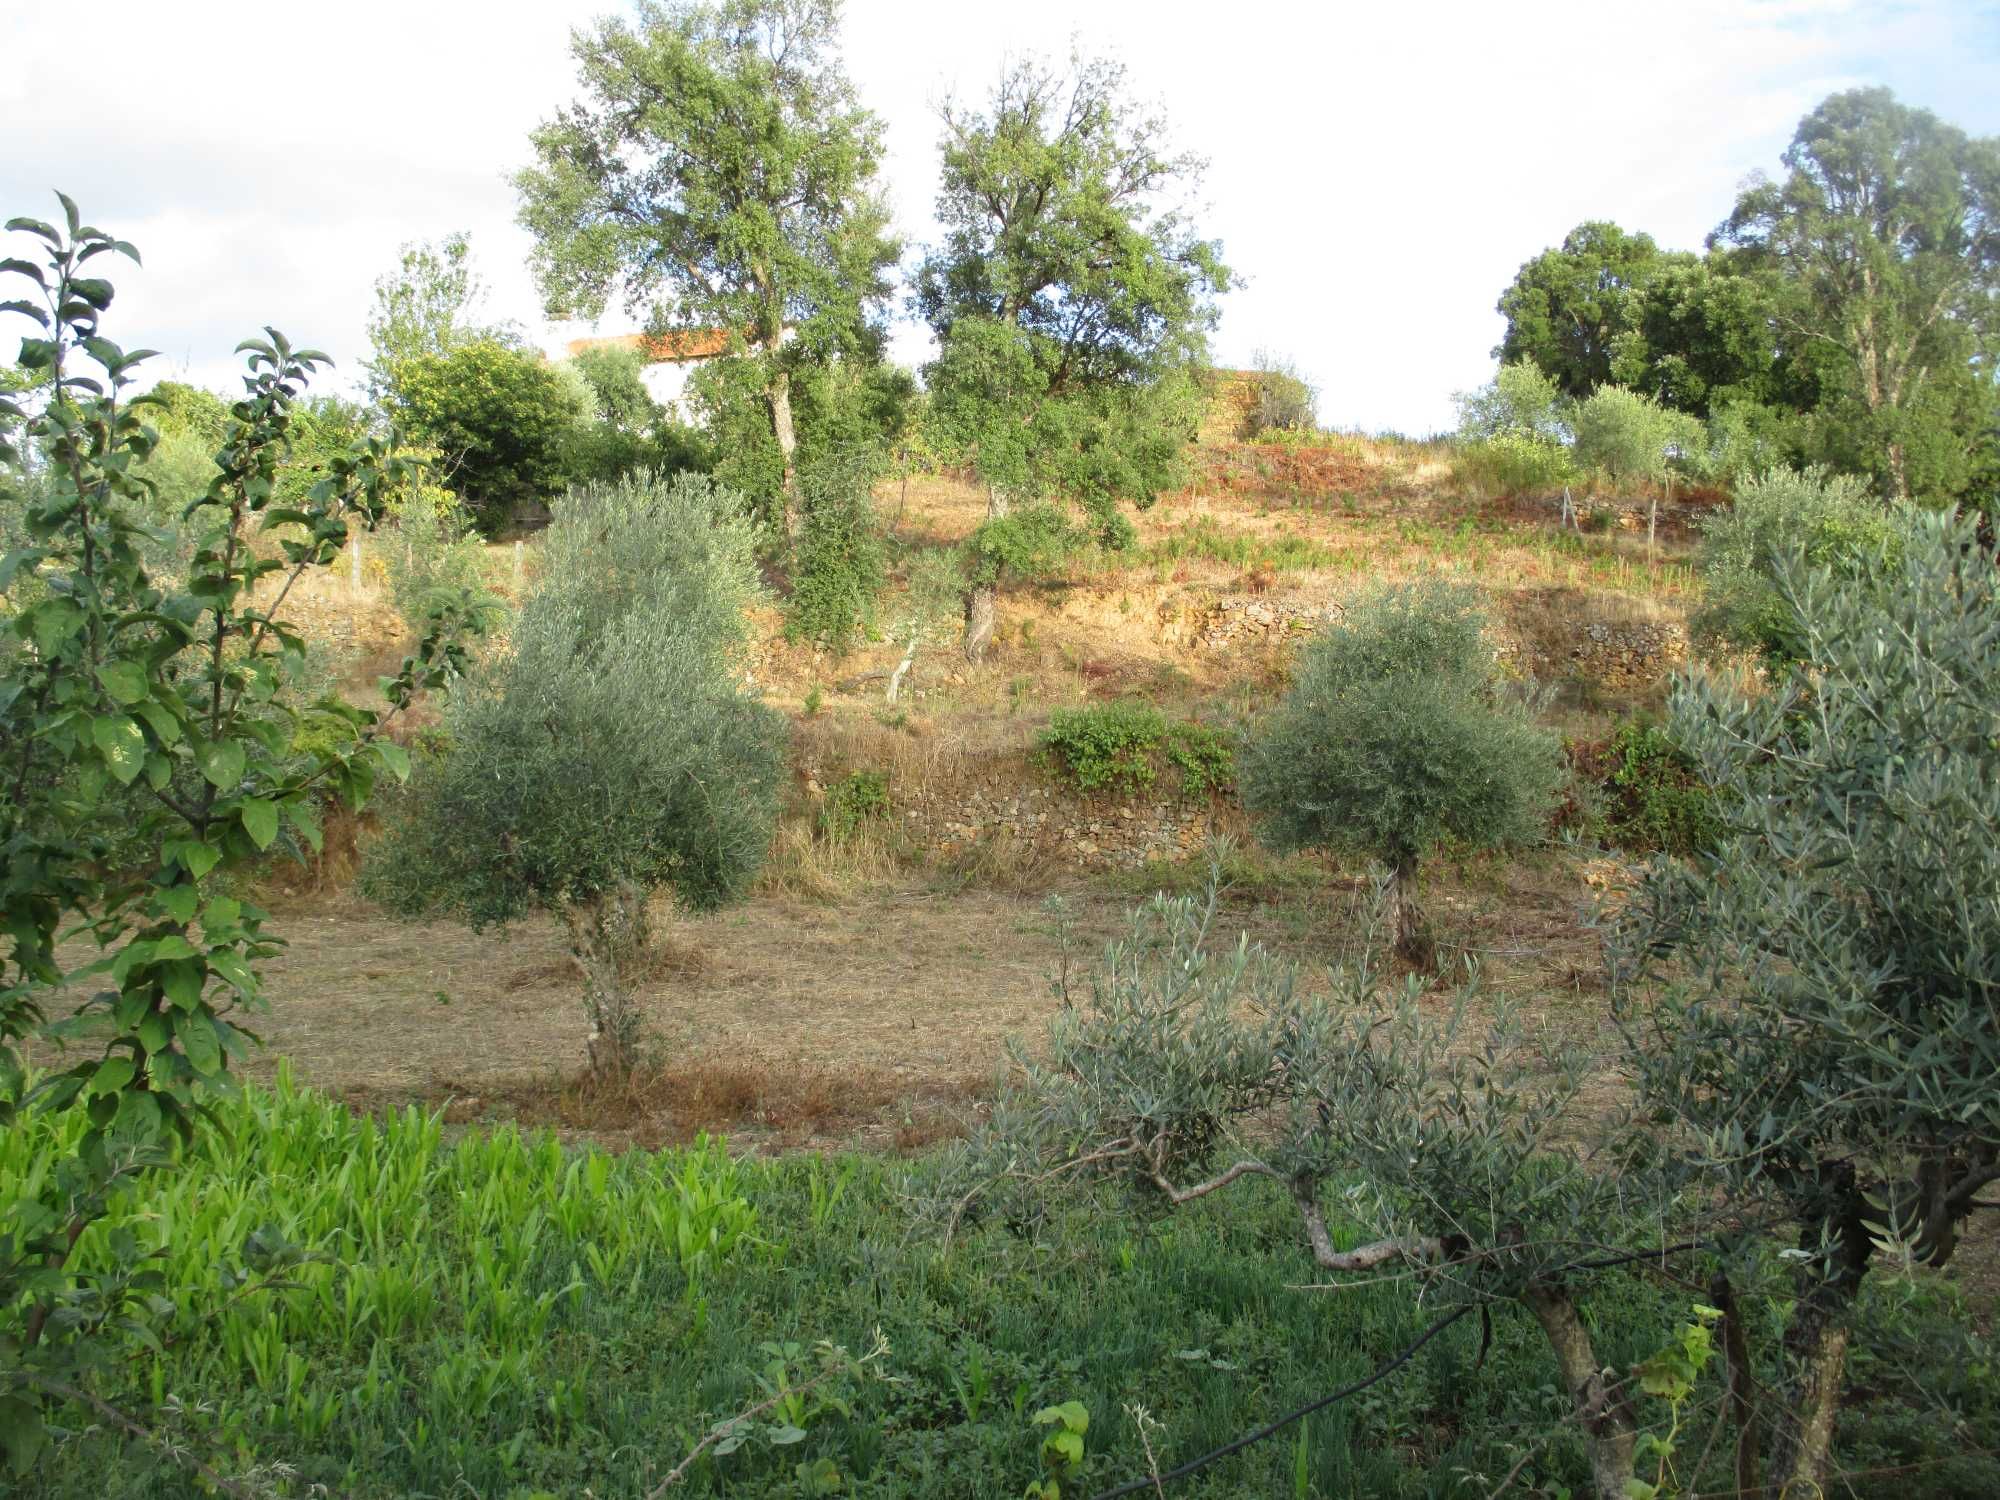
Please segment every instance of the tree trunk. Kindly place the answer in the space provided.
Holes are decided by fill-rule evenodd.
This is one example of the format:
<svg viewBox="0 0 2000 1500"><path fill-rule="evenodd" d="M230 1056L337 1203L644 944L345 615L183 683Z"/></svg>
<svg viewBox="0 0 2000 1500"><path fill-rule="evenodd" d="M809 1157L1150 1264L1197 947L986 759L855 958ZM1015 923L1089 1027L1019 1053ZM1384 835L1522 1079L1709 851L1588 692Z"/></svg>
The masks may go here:
<svg viewBox="0 0 2000 1500"><path fill-rule="evenodd" d="M974 584L966 597L963 653L966 661L974 663L982 660L995 630L997 583L981 582ZM987 521L1001 519L1008 515L1011 506L1009 499L989 483Z"/></svg>
<svg viewBox="0 0 2000 1500"><path fill-rule="evenodd" d="M890 676L884 701L892 707L897 701L901 683L912 666L921 637L921 630L913 626L907 648L901 660Z"/></svg>
<svg viewBox="0 0 2000 1500"><path fill-rule="evenodd" d="M1709 1291L1711 1301L1724 1314L1720 1332L1725 1363L1726 1386L1737 1437L1734 1459L1734 1476L1739 1500L1755 1500L1761 1492L1760 1467L1760 1430L1756 1404L1754 1373L1750 1361L1745 1323L1728 1275L1718 1270L1711 1279Z"/></svg>
<svg viewBox="0 0 2000 1500"><path fill-rule="evenodd" d="M1888 445L1888 457L1893 499L1906 502L1909 498L1909 490L1906 447L1901 441L1891 441Z"/></svg>
<svg viewBox="0 0 2000 1500"><path fill-rule="evenodd" d="M1850 1200L1840 1218L1832 1265L1818 1259L1822 1225L1809 1222L1801 1232L1801 1247L1815 1254L1815 1263L1800 1272L1801 1288L1783 1339L1785 1383L1777 1403L1770 1448L1767 1493L1782 1497L1823 1494L1850 1333L1847 1322L1873 1249L1857 1194Z"/></svg>
<svg viewBox="0 0 2000 1500"><path fill-rule="evenodd" d="M1597 1361L1589 1335L1567 1293L1558 1287L1531 1286L1523 1296L1553 1348L1574 1413L1584 1432L1596 1500L1628 1500L1635 1459L1635 1424L1629 1401L1617 1392Z"/></svg>
<svg viewBox="0 0 2000 1500"><path fill-rule="evenodd" d="M1436 966L1435 942L1428 922L1420 906L1417 890L1417 858L1413 855L1400 855L1392 862L1387 893L1397 955L1421 972L1433 972Z"/></svg>
<svg viewBox="0 0 2000 1500"><path fill-rule="evenodd" d="M788 547L796 549L803 524L798 497L795 455L797 446L789 390L789 372L774 365L767 393L770 406L773 431L780 451L783 469L780 517ZM775 362L779 346L775 340L766 346L769 354Z"/></svg>
<svg viewBox="0 0 2000 1500"><path fill-rule="evenodd" d="M591 1077L598 1083L623 1083L636 1066L642 1019L634 989L650 952L651 940L646 891L625 883L588 900L572 903L564 909L572 959L583 978L586 1015L592 1029L585 1042Z"/></svg>
<svg viewBox="0 0 2000 1500"><path fill-rule="evenodd" d="M965 623L963 653L966 660L975 663L981 660L989 646L995 628L996 610L996 588L993 583L975 583L968 593L965 608Z"/></svg>

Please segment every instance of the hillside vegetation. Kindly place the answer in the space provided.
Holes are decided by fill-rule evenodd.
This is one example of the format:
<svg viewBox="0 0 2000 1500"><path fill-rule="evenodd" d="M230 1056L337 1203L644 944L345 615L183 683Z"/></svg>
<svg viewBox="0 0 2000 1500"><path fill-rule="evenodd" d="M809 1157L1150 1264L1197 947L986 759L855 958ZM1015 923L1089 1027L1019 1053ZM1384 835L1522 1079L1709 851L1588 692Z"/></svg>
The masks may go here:
<svg viewBox="0 0 2000 1500"><path fill-rule="evenodd" d="M549 360L483 312L467 236L409 246L376 288L365 402L314 394L328 358L272 329L244 343L240 396L158 382L107 331L130 246L82 217L10 219L4 316L26 328L0 406L0 1473L38 1497L1082 1496L1956 1496L2000 1491L1989 1228L2000 1171L2000 582L1993 505L1999 149L1871 88L1832 95L1801 122L1778 182L1752 178L1700 257L1594 222L1521 267L1493 380L1458 397L1459 429L1423 440L1330 431L1289 356L1217 371L1208 344L1239 276L1194 208L1203 168L1108 58L1012 59L983 97L942 102L936 239L907 255L888 218L883 128L844 70L831 0L670 0L574 32L575 100L533 131L513 183L549 317L644 311L651 333ZM708 350L671 411L645 383L651 351ZM921 372L886 359L898 292L935 341Z"/></svg>

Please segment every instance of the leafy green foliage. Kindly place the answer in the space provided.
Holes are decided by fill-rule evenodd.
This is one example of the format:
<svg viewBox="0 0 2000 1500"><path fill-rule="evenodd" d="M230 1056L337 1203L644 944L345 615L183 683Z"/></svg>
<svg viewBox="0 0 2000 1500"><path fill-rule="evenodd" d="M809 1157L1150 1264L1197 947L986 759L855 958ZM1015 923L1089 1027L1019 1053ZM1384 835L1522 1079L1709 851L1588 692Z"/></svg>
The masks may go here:
<svg viewBox="0 0 2000 1500"><path fill-rule="evenodd" d="M1123 499L1146 503L1179 480L1182 453L1197 423L1200 401L1195 374L1217 314L1214 299L1231 284L1215 243L1201 238L1167 195L1193 183L1199 162L1167 153L1164 122L1141 113L1126 94L1122 67L1077 57L1065 73L1025 60L1006 71L983 111L946 103L939 212L946 238L929 252L917 277L916 306L939 338L939 355L927 372L932 419L1005 505L1061 497L1082 505L1093 529L1108 540L1122 535L1115 509Z"/></svg>
<svg viewBox="0 0 2000 1500"><path fill-rule="evenodd" d="M1030 1482L1024 1492L1024 1500L1061 1500L1063 1482L1073 1480L1082 1470L1085 1460L1085 1436L1089 1427L1089 1412L1083 1403L1073 1399L1036 1411L1031 1420L1036 1427L1046 1429L1037 1452L1044 1477Z"/></svg>
<svg viewBox="0 0 2000 1500"><path fill-rule="evenodd" d="M1607 221L1590 221L1571 230L1562 243L1523 265L1496 308L1508 322L1506 334L1494 353L1503 365L1525 360L1541 368L1565 396L1580 400L1613 379L1612 360L1617 339L1637 324L1641 291L1663 258L1651 236L1629 232Z"/></svg>
<svg viewBox="0 0 2000 1500"><path fill-rule="evenodd" d="M420 354L401 361L392 369L396 414L414 438L438 450L440 471L488 530L504 527L521 504L553 496L567 482L574 435L590 414L576 389L539 357L485 338L441 354Z"/></svg>
<svg viewBox="0 0 2000 1500"><path fill-rule="evenodd" d="M593 1057L601 1071L629 1069L636 1037L631 988L647 959L646 902L662 888L691 910L710 910L743 895L768 849L783 754L782 720L740 688L734 674L747 608L759 595L750 528L735 498L698 475L640 477L571 491L556 507L535 581L510 632L509 650L456 685L445 714L450 752L420 769L366 871L367 887L401 913L459 915L477 930L544 908L563 915L588 980L586 998L594 1022Z"/></svg>
<svg viewBox="0 0 2000 1500"><path fill-rule="evenodd" d="M1774 288L1783 324L1801 343L1826 353L1817 427L1823 456L1842 467L1870 474L1881 492L1900 498L1956 496L1968 480L1978 433L1992 418L1991 380L1983 361L1997 330L1995 289L2000 289L2000 138L1973 139L1924 110L1902 105L1883 87L1832 94L1803 119L1783 156L1784 178L1758 181L1743 193L1715 238L1736 248L1744 266Z"/></svg>
<svg viewBox="0 0 2000 1500"><path fill-rule="evenodd" d="M878 356L877 317L899 249L887 233L888 209L873 185L883 149L881 122L860 106L837 57L838 6L828 0L722 0L718 3L645 4L634 21L608 17L572 38L584 97L532 134L536 163L517 175L522 221L535 236L534 271L550 312L596 318L616 292L655 329L724 329L764 400L765 439L777 448L777 483L767 486L738 471L723 477L758 502L788 508L795 457L792 381L800 368Z"/></svg>
<svg viewBox="0 0 2000 1500"><path fill-rule="evenodd" d="M677 420L655 401L642 378L647 361L638 349L601 345L586 347L567 362L567 369L582 379L595 418L572 432L569 471L577 482L610 481L637 470L653 469L668 473L691 469L710 471L716 464L711 438Z"/></svg>
<svg viewBox="0 0 2000 1500"><path fill-rule="evenodd" d="M1575 461L1582 467L1599 470L1619 483L1656 482L1669 476L1672 465L1706 451L1704 426L1689 414L1664 407L1656 400L1609 383L1597 389L1575 407Z"/></svg>
<svg viewBox="0 0 2000 1500"><path fill-rule="evenodd" d="M487 290L472 265L469 235L461 230L435 242L406 243L401 249L398 272L377 279L367 329L373 353L367 368L373 393L379 400L391 396L396 384L396 367L403 361L426 356L445 356L470 344L484 341L518 349L524 340L512 325L488 325L477 321Z"/></svg>
<svg viewBox="0 0 2000 1500"><path fill-rule="evenodd" d="M1453 453L1453 477L1471 493L1484 498L1549 495L1580 477L1569 449L1554 441L1514 432L1459 444Z"/></svg>
<svg viewBox="0 0 2000 1500"><path fill-rule="evenodd" d="M1607 741L1575 748L1571 756L1576 773L1589 778L1602 798L1595 817L1596 831L1619 848L1690 856L1711 851L1724 833L1713 796L1694 761L1677 745L1663 724L1638 718L1619 725Z"/></svg>
<svg viewBox="0 0 2000 1500"><path fill-rule="evenodd" d="M1700 560L1705 602L1694 623L1698 635L1756 651L1772 662L1796 661L1806 649L1797 612L1786 602L1775 580L1781 561L1793 554L1840 577L1858 576L1880 555L1893 553L1900 544L1900 524L1870 493L1865 481L1815 468L1801 471L1780 467L1739 483L1733 506L1705 517Z"/></svg>
<svg viewBox="0 0 2000 1500"><path fill-rule="evenodd" d="M1088 545L1090 537L1075 526L1062 508L1052 504L1036 504L985 520L966 541L970 575L975 585L996 583L1003 577L1034 580L1052 577L1067 561Z"/></svg>
<svg viewBox="0 0 2000 1500"><path fill-rule="evenodd" d="M322 795L360 807L383 772L402 775L408 763L375 714L332 699L297 701L303 643L269 601L338 556L352 524L373 522L404 468L377 439L336 456L298 504L286 504L279 483L303 386L325 357L292 347L275 331L243 345L250 369L224 432L183 579L156 579L147 565L141 521L154 498L142 464L159 442L143 403L122 398L146 352L124 352L99 327L114 290L85 263L133 247L81 222L74 203L62 195L65 228L19 218L6 227L43 240L42 260L0 263L33 294L5 306L38 327L21 345L22 366L45 373L50 399L33 417L13 410L46 465L42 484L23 484L21 449L0 443L0 503L25 512L26 543L0 563L8 608L0 661L0 757L11 787L0 814L0 920L12 942L0 979L0 1126L39 1111L62 1140L0 1211L0 1304L11 1311L0 1341L0 1451L16 1476L32 1468L47 1440L43 1412L151 1332L184 1289L141 1255L131 1235L111 1236L104 1259L78 1262L76 1247L113 1198L189 1143L250 1037L237 1020L263 1003L254 965L278 950L260 909L224 891L219 880L257 861L288 827L316 847ZM397 709L463 663L449 605L384 693ZM77 1044L82 1058L30 1086L21 1052L29 1039ZM100 956L69 969L59 941L88 934ZM92 984L71 1017L47 1027L53 996ZM257 530L274 534L275 548L250 546Z"/></svg>
<svg viewBox="0 0 2000 1500"><path fill-rule="evenodd" d="M476 608L493 606L484 544L454 494L433 484L409 484L389 505L396 524L379 549L386 570L390 596L396 610L410 628L418 630L440 599L471 600Z"/></svg>
<svg viewBox="0 0 2000 1500"><path fill-rule="evenodd" d="M827 457L802 469L799 484L805 523L796 553L792 592L787 602L786 632L789 638L810 640L838 658L851 650L857 632L870 622L886 576L880 524L872 498L872 485L878 471L875 453L861 449Z"/></svg>
<svg viewBox="0 0 2000 1500"><path fill-rule="evenodd" d="M1475 391L1459 393L1454 399L1460 416L1459 437L1468 441L1502 439L1528 440L1552 447L1560 446L1570 438L1570 400L1532 358L1525 357L1502 364L1491 383Z"/></svg>
<svg viewBox="0 0 2000 1500"><path fill-rule="evenodd" d="M196 1288L164 1329L163 1346L103 1370L101 1394L235 1474L289 1464L299 1490L316 1483L363 1500L475 1489L485 1495L596 1494L639 1500L716 1425L766 1400L774 1342L801 1346L788 1378L793 1390L819 1368L818 1338L861 1352L886 1337L890 1380L828 1381L851 1409L822 1413L796 1443L772 1446L761 1428L735 1453L696 1461L679 1488L691 1494L809 1495L797 1466L836 1465L849 1493L889 1500L1017 1494L1040 1473L1037 1411L1075 1399L1089 1411L1087 1486L1145 1473L1129 1402L1166 1414L1153 1442L1163 1465L1182 1462L1366 1372L1434 1316L1398 1281L1327 1293L1304 1288L1294 1209L1277 1189L1191 1204L1165 1223L1136 1221L1123 1200L1082 1183L1029 1220L970 1225L944 1246L912 1208L942 1194L947 1179L932 1159L743 1152L736 1144L613 1153L495 1124L462 1129L405 1109L372 1118L285 1083L217 1101L218 1121L178 1173L120 1198L78 1252L98 1262L123 1229L140 1257L165 1245L167 1279ZM1545 1433L1560 1401L1526 1319L1499 1314L1484 1358L1476 1331L1451 1331L1391 1381L1307 1424L1307 1478L1320 1493L1412 1500L1463 1493L1462 1472L1505 1473L1524 1430ZM179 1486L148 1449L106 1424L74 1422L25 1487L49 1500L141 1500ZM1686 1311L1684 1294L1612 1272L1591 1302L1604 1358L1622 1368L1654 1352ZM1872 1452L1904 1453L1891 1421L1952 1441L1893 1362L1873 1376ZM1294 1494L1289 1444L1261 1444L1218 1465L1207 1488L1220 1494ZM19 1192L51 1145L49 1119L0 1136L0 1200ZM244 1285L235 1284L245 1226L284 1226L294 1252ZM1543 1490L1583 1482L1575 1443L1558 1435L1527 1474ZM1983 1341L1933 1312L1907 1324L1908 1350L1949 1334L1976 1370ZM1957 1442L1993 1447L1992 1407L1974 1402ZM1353 1232L1338 1187L1327 1194L1340 1242ZM1702 1486L1722 1489L1727 1457Z"/></svg>
<svg viewBox="0 0 2000 1500"><path fill-rule="evenodd" d="M1459 443L1454 454L1454 475L1475 493L1492 497L1547 494L1575 479L1575 467L1566 445L1571 438L1572 403L1530 357L1503 364L1487 386L1455 396L1460 418Z"/></svg>
<svg viewBox="0 0 2000 1500"><path fill-rule="evenodd" d="M1044 757L1081 791L1108 790L1128 794L1153 785L1162 763L1178 773L1181 796L1208 796L1229 788L1234 776L1234 746L1229 736L1197 721L1170 721L1158 709L1138 701L1122 701L1073 709L1057 708L1040 742Z"/></svg>

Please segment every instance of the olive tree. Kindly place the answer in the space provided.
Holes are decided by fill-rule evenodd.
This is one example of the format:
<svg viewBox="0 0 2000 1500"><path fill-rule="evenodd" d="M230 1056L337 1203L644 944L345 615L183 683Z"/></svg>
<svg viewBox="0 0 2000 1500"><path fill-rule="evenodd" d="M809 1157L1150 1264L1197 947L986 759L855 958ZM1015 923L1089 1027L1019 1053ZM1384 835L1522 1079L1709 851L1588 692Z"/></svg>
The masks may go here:
<svg viewBox="0 0 2000 1500"><path fill-rule="evenodd" d="M1707 433L1695 416L1664 406L1654 398L1614 385L1603 385L1577 406L1574 419L1577 462L1607 474L1616 482L1628 484L1647 482L1665 486L1670 501L1674 464L1705 454ZM1656 494L1648 507L1648 545L1655 541L1659 501Z"/></svg>
<svg viewBox="0 0 2000 1500"><path fill-rule="evenodd" d="M1899 515L1881 505L1865 479L1813 467L1802 470L1776 466L1739 483L1732 504L1703 518L1699 561L1705 602L1693 622L1698 635L1755 651L1776 665L1796 662L1804 649L1800 616L1778 589L1774 573L1785 559L1796 553L1811 565L1847 578L1865 572L1875 555L1898 544Z"/></svg>
<svg viewBox="0 0 2000 1500"><path fill-rule="evenodd" d="M739 686L745 609L760 596L751 529L737 497L695 474L639 475L572 491L556 505L533 586L514 623L507 653L480 666L455 688L444 719L449 749L417 767L408 799L371 855L365 881L370 891L402 914L452 913L480 930L544 909L562 917L583 984L593 1074L612 1079L630 1072L640 1030L635 988L649 956L648 899L665 890L691 911L709 910L743 895L768 849L784 752L780 718Z"/></svg>
<svg viewBox="0 0 2000 1500"><path fill-rule="evenodd" d="M1655 1247L1661 1224L1682 1217L1674 1185L1621 1135L1600 1144L1577 1129L1577 1105L1590 1076L1589 1057L1501 1014L1479 1023L1467 997L1435 1020L1419 978L1391 985L1373 959L1372 940L1315 986L1247 940L1220 943L1214 883L1206 897L1155 898L1088 977L1086 997L1058 1013L1041 1048L1016 1048L1017 1080L954 1159L948 1221L1000 1207L1015 1224L1032 1223L1046 1196L1107 1178L1124 1184L1140 1204L1174 1209L1219 1193L1277 1189L1296 1209L1302 1246L1323 1272L1401 1277L1444 1320L1513 1306L1530 1315L1546 1340L1583 1443L1594 1500L1630 1500L1644 1424L1619 1357L1653 1352L1607 1336L1588 1308L1590 1288L1626 1258L1585 1252L1619 1235Z"/></svg>
<svg viewBox="0 0 2000 1500"><path fill-rule="evenodd" d="M2000 745L2000 576L1971 519L1934 514L1905 516L1901 546L1878 549L1859 569L1820 566L1796 543L1775 562L1772 583L1803 663L1778 690L1747 697L1698 676L1680 685L1670 704L1672 731L1721 798L1729 831L1708 865L1654 865L1614 935L1616 992L1643 1096L1702 1179L1747 1209L1765 1208L1796 1224L1796 1278L1781 1381L1760 1414L1769 1431L1769 1493L1821 1492L1855 1299L1871 1266L1948 1261L1984 1186L2000 1178Z"/></svg>
<svg viewBox="0 0 2000 1500"><path fill-rule="evenodd" d="M1483 618L1470 591L1429 580L1382 590L1352 606L1343 621L1304 647L1287 696L1252 732L1239 763L1241 795L1266 841L1279 849L1324 848L1365 853L1387 866L1397 952L1422 968L1434 964L1434 944L1417 901L1419 860L1445 838L1483 847L1530 841L1540 834L1561 771L1555 737L1534 722L1528 703L1507 687L1482 636Z"/></svg>

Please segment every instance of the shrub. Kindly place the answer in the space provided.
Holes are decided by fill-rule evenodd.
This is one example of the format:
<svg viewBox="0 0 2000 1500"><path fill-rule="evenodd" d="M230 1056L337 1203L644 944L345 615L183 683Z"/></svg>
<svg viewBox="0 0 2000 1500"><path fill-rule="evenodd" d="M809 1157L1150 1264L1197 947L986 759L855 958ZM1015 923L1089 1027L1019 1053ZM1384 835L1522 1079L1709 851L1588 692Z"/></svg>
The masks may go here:
<svg viewBox="0 0 2000 1500"><path fill-rule="evenodd" d="M1822 468L1776 468L1740 484L1733 506L1705 517L1699 560L1705 600L1693 623L1698 636L1754 650L1775 663L1799 659L1807 645L1796 633L1801 618L1777 588L1776 575L1782 560L1793 556L1841 577L1854 577L1894 553L1900 544L1900 526L1860 477L1833 474Z"/></svg>
<svg viewBox="0 0 2000 1500"><path fill-rule="evenodd" d="M851 838L868 823L886 818L890 810L887 775L881 771L854 771L828 788L819 813L819 825L822 836L832 842L842 842Z"/></svg>
<svg viewBox="0 0 2000 1500"><path fill-rule="evenodd" d="M1162 747L1165 758L1180 774L1180 788L1183 795L1191 797L1218 794L1228 789L1235 779L1235 750L1234 737L1216 728L1193 721L1184 721L1169 726Z"/></svg>
<svg viewBox="0 0 2000 1500"><path fill-rule="evenodd" d="M431 484L412 484L390 507L397 523L382 552L392 603L407 626L418 631L440 599L490 600L484 544L452 492Z"/></svg>
<svg viewBox="0 0 2000 1500"><path fill-rule="evenodd" d="M837 657L847 654L858 631L869 622L886 577L880 525L870 492L880 466L880 455L862 448L814 460L798 475L803 521L787 608L786 633L789 639L807 639Z"/></svg>
<svg viewBox="0 0 2000 1500"><path fill-rule="evenodd" d="M759 596L751 529L736 498L698 475L640 476L573 491L559 503L542 549L542 568L511 632L510 651L455 687L445 713L451 751L415 775L410 797L370 856L366 887L401 914L446 912L482 930L541 907L562 916L584 978L592 1070L608 1078L629 1072L639 1035L634 986L649 961L648 900L663 888L689 909L707 910L744 895L769 845L782 761L781 718L737 687L736 658L744 637L744 609Z"/></svg>
<svg viewBox="0 0 2000 1500"><path fill-rule="evenodd" d="M1454 476L1461 486L1482 498L1547 495L1575 481L1577 472L1569 450L1556 441L1518 432L1511 432L1458 445L1453 454Z"/></svg>
<svg viewBox="0 0 2000 1500"><path fill-rule="evenodd" d="M1234 750L1230 739L1220 731L1194 721L1170 722L1160 711L1142 702L1126 701L1055 711L1040 741L1044 758L1085 793L1106 789L1128 794L1154 784L1162 762L1178 773L1180 794L1191 797L1208 795L1227 789L1234 777Z"/></svg>
<svg viewBox="0 0 2000 1500"><path fill-rule="evenodd" d="M1109 788L1128 793L1151 783L1156 775L1151 753L1160 743L1166 728L1164 716L1152 706L1129 700L1081 708L1055 710L1040 743L1046 757L1064 770L1074 786L1086 792Z"/></svg>
<svg viewBox="0 0 2000 1500"><path fill-rule="evenodd" d="M1708 419L1705 442L1690 466L1695 476L1708 482L1732 486L1784 464L1796 450L1799 422L1796 414L1748 401L1736 401L1713 408Z"/></svg>
<svg viewBox="0 0 2000 1500"><path fill-rule="evenodd" d="M1476 391L1457 394L1454 399L1460 414L1459 436L1470 443L1504 437L1534 440L1559 447L1569 439L1568 404L1557 386L1530 358L1502 365L1491 382Z"/></svg>
<svg viewBox="0 0 2000 1500"><path fill-rule="evenodd" d="M1608 741L1577 748L1573 755L1576 773L1593 784L1593 820L1604 838L1619 847L1642 852L1659 851L1685 857L1710 851L1724 832L1713 794L1701 777L1700 769L1659 723L1637 720L1620 725Z"/></svg>
<svg viewBox="0 0 2000 1500"><path fill-rule="evenodd" d="M1364 852L1388 866L1399 953L1420 966L1431 962L1434 950L1415 898L1419 860L1446 837L1483 847L1538 838L1561 773L1555 741L1507 689L1482 634L1483 620L1471 592L1431 580L1383 590L1351 607L1344 621L1307 644L1288 695L1253 732L1242 756L1241 783L1245 807L1258 817L1261 836L1279 851L1319 847Z"/></svg>
<svg viewBox="0 0 2000 1500"><path fill-rule="evenodd" d="M1706 450L1705 432L1699 420L1684 412L1662 406L1656 399L1613 385L1602 385L1577 406L1575 414L1575 461L1584 468L1599 470L1621 484L1659 481L1671 475L1671 464L1697 460Z"/></svg>
<svg viewBox="0 0 2000 1500"><path fill-rule="evenodd" d="M442 472L482 525L493 531L507 524L520 504L554 495L568 479L574 434L590 419L587 384L567 379L541 358L487 338L443 353L418 355L397 361L392 369L394 412L415 438L440 451Z"/></svg>
<svg viewBox="0 0 2000 1500"><path fill-rule="evenodd" d="M1307 433L1314 431L1317 425L1315 388L1302 378L1292 361L1260 350L1253 361L1256 377L1253 394L1246 415L1244 436L1254 438L1266 432Z"/></svg>

